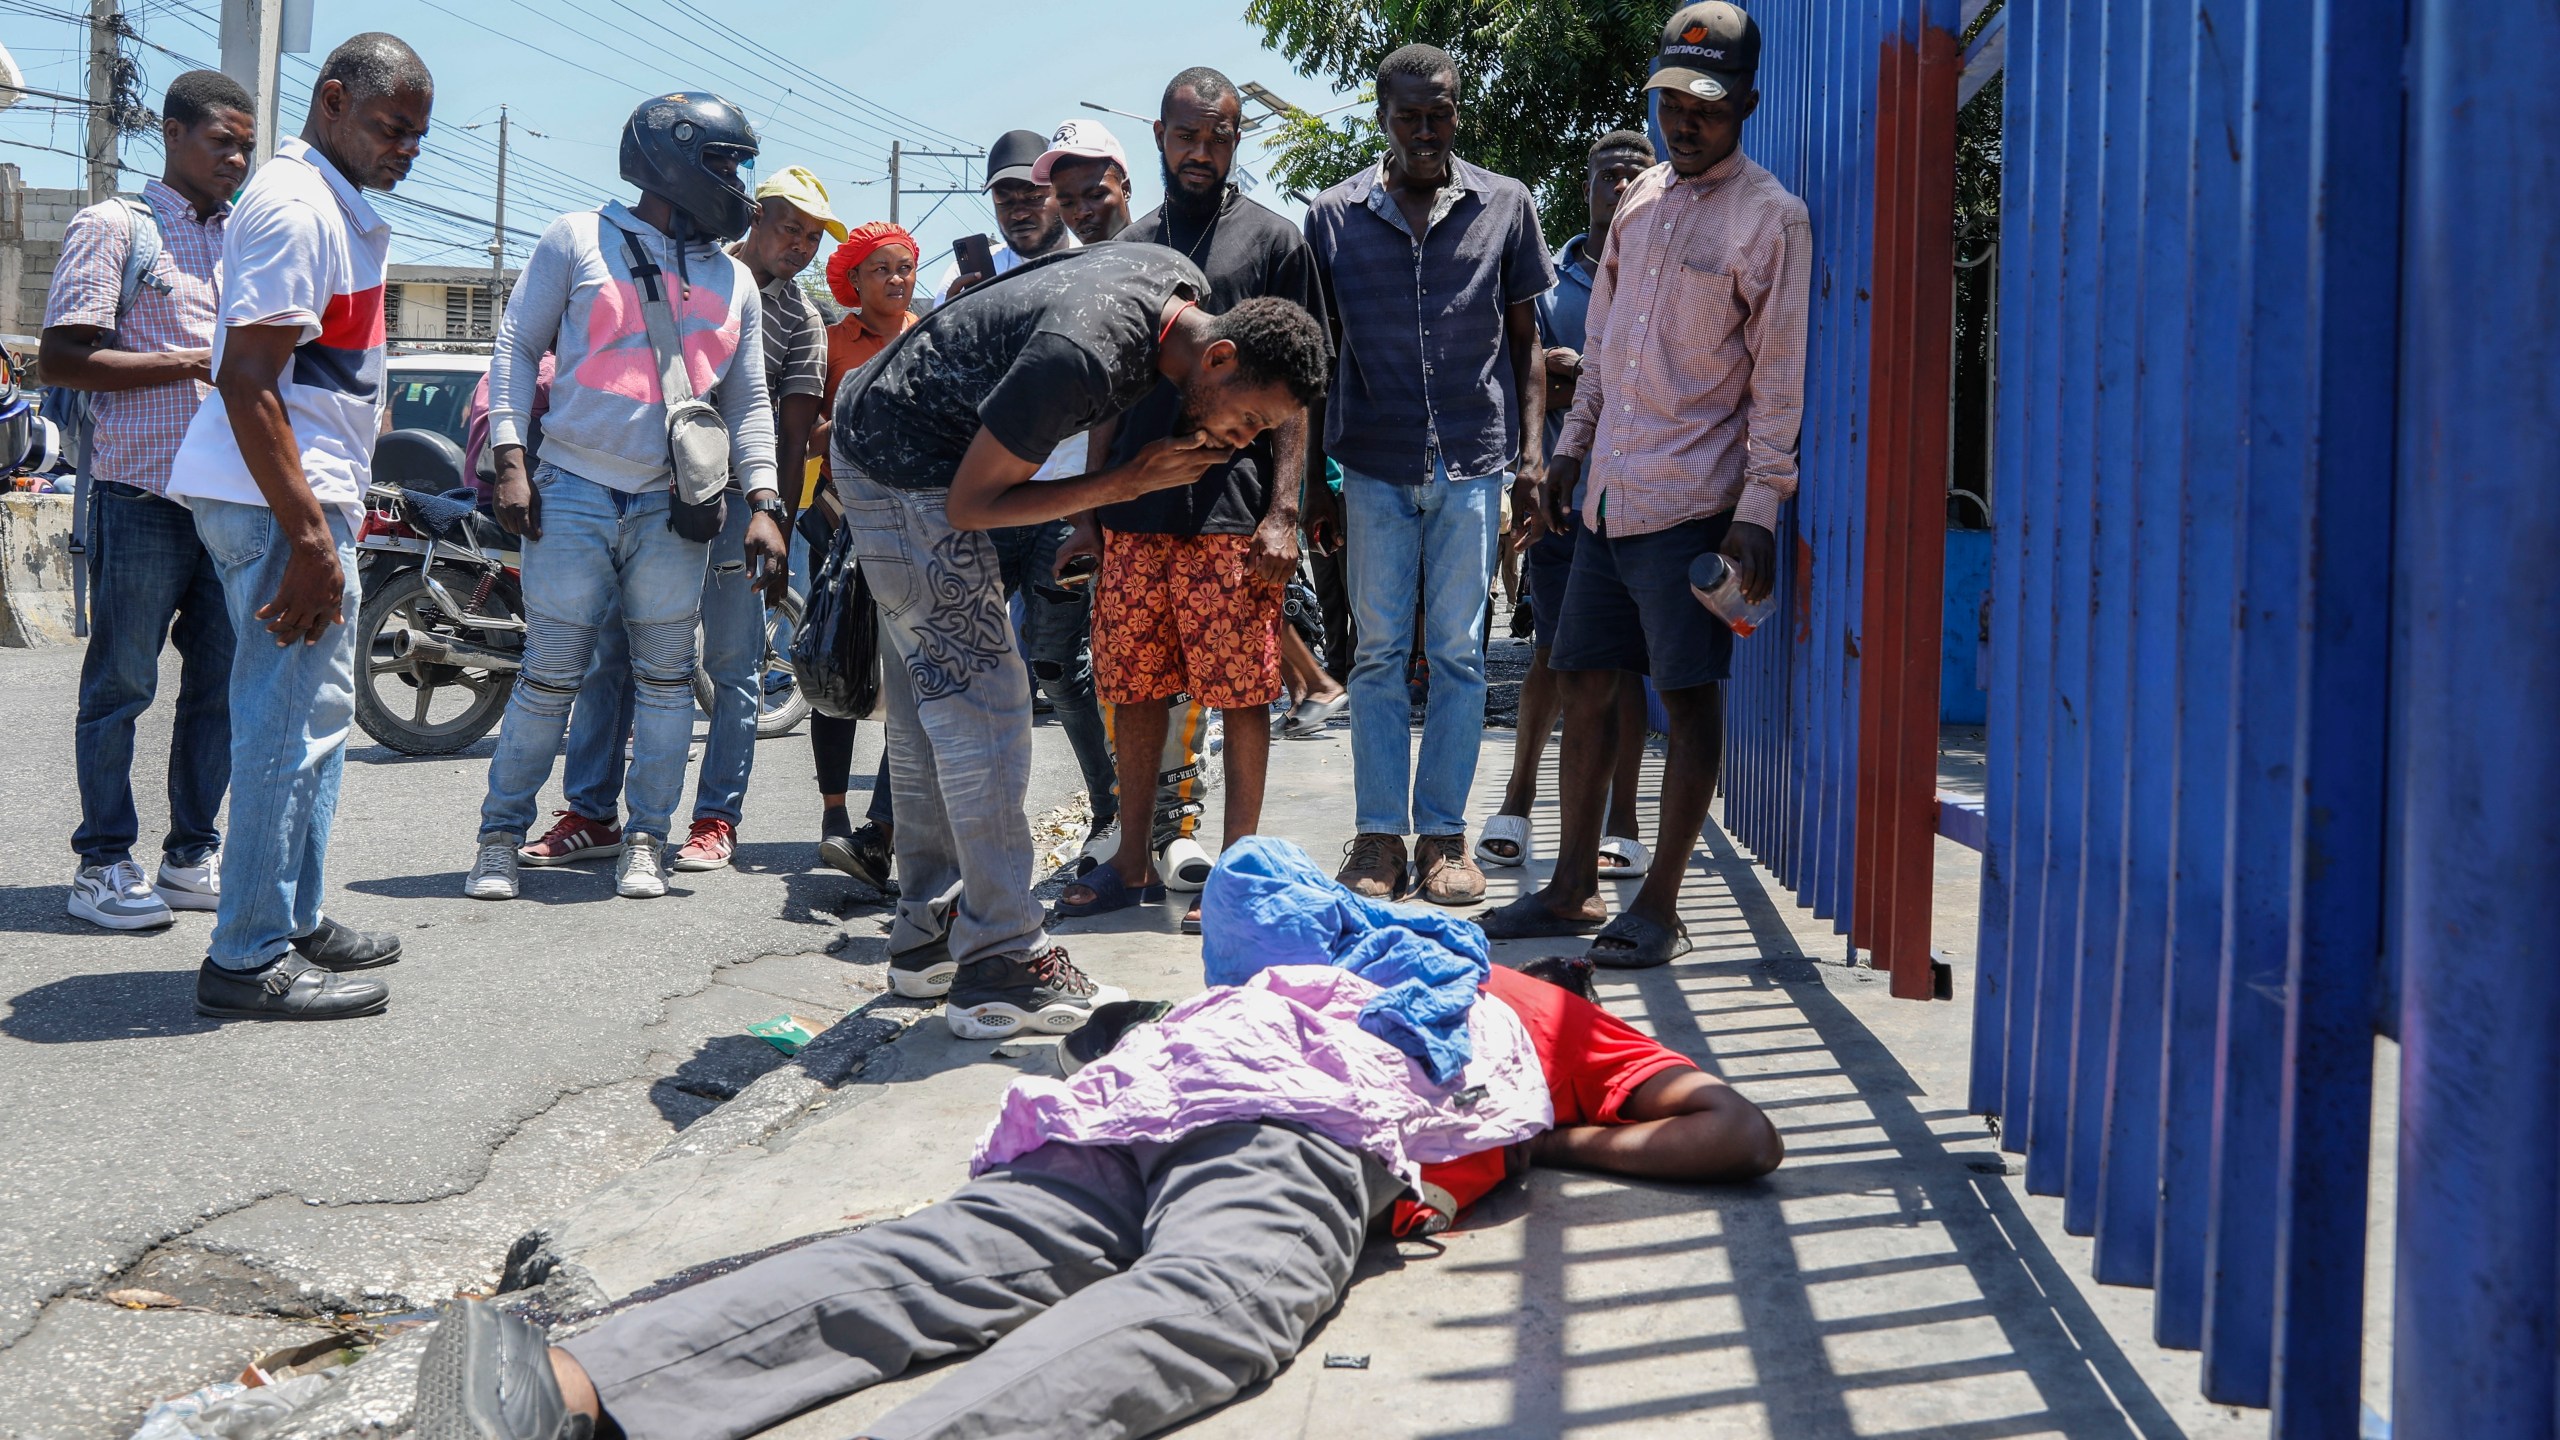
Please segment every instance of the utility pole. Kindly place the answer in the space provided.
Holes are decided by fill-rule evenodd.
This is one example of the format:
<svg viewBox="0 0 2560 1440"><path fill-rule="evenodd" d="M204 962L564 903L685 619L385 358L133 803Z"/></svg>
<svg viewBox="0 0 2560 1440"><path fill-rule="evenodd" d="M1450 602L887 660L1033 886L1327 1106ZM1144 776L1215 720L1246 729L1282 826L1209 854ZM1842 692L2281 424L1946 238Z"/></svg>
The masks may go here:
<svg viewBox="0 0 2560 1440"><path fill-rule="evenodd" d="M257 138L255 160L261 164L272 157L278 141L277 77L285 19L286 0L222 0L220 15L220 58L222 71L243 85L252 99Z"/></svg>
<svg viewBox="0 0 2560 1440"><path fill-rule="evenodd" d="M973 160L983 158L984 151L905 151L899 141L893 139L890 150L888 172L890 192L890 220L892 224L899 223L899 203L901 194L939 195L980 193L975 187L943 188L922 187L910 190L902 185L902 161L906 158Z"/></svg>
<svg viewBox="0 0 2560 1440"><path fill-rule="evenodd" d="M88 199L93 204L115 195L118 181L115 74L119 53L117 0L90 0L87 143L86 147Z"/></svg>
<svg viewBox="0 0 2560 1440"><path fill-rule="evenodd" d="M490 294L490 333L493 338L505 303L504 280L506 193L510 125L507 106L502 103L499 127L493 234L489 249L491 257Z"/></svg>

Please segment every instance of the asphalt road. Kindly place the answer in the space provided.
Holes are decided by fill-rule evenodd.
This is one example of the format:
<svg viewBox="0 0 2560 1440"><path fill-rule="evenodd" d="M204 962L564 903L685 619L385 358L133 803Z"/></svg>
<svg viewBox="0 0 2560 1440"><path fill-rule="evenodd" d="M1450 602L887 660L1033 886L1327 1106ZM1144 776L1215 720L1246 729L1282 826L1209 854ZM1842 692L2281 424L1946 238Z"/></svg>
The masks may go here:
<svg viewBox="0 0 2560 1440"><path fill-rule="evenodd" d="M854 882L813 867L818 818L805 731L763 742L735 871L679 877L668 899L616 900L606 866L527 873L526 899L499 905L461 899L493 737L463 756L413 761L354 736L329 861L328 911L355 925L403 931L406 958L385 972L393 1003L382 1017L323 1025L216 1023L193 1015L190 995L212 916L188 914L160 933L112 935L68 918L63 906L77 806L71 741L80 651L0 650L11 753L0 776L0 1001L0 1329L0 1352L27 1336L54 1297L120 1272L154 1247L266 1199L261 1224L290 1228L298 1199L319 1224L339 1207L406 1204L468 1193L488 1176L498 1147L567 1097L641 1075L674 999L704 994L723 965L876 943L878 909L852 905ZM168 729L165 703L145 717L135 765L145 853L155 857ZM1031 808L1039 814L1079 788L1063 735L1045 722L1038 731ZM858 788L877 757L877 732L866 725L855 763Z"/></svg>

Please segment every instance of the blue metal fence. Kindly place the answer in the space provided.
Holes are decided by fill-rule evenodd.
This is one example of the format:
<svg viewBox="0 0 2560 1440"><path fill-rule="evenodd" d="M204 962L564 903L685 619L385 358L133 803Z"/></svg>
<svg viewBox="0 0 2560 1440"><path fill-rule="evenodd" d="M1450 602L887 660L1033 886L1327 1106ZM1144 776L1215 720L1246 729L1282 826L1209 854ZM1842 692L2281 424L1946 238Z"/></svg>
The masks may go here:
<svg viewBox="0 0 2560 1440"><path fill-rule="evenodd" d="M2372 1058L2377 1029L2402 1041L2392 1422L2402 1437L2548 1437L2560 1432L2560 489L2560 7L2523 0L2009 0L2006 57L1988 772L1971 1099L2094 1250L2097 1279L2154 1288L2156 1339L2200 1351L2209 1398L2270 1408L2282 1437L2352 1436L2358 1423ZM1910 737L1860 730L1862 687L1938 659L1936 628L1899 615L1925 465L1904 407L1923 402L1896 358L1926 351L1910 305L1921 270L1898 168L1937 160L1903 125L1941 102L1929 46L1965 26L1954 0L1761 0L1769 59L1751 151L1809 202L1819 251L1801 492L1782 554L1789 609L1776 643L1738 647L1726 822L1813 909L1856 938L1893 902L1895 849L1859 829L1895 823L1878 749Z"/></svg>

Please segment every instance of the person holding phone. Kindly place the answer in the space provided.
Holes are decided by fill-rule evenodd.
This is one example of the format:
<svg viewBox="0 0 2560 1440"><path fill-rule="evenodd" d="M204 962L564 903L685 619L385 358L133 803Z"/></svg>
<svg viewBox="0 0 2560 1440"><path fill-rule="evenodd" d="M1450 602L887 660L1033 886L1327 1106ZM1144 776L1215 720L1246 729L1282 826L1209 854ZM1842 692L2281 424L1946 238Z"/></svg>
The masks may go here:
<svg viewBox="0 0 2560 1440"><path fill-rule="evenodd" d="M1079 248L1081 242L1067 223L1052 186L1044 178L1035 179L1036 165L1049 148L1049 138L1031 129L1004 133L989 149L983 190L993 208L1004 243L995 245L986 235L966 235L954 244L954 258L935 282L931 293L945 301L974 285L1009 273L1020 265L1058 251Z"/></svg>
<svg viewBox="0 0 2560 1440"><path fill-rule="evenodd" d="M1214 318L1201 308L1211 289L1197 265L1160 245L1118 243L1046 258L935 310L836 398L830 460L856 553L879 607L885 656L883 690L901 898L890 940L890 983L904 996L949 996L947 1022L963 1039L1071 1031L1116 993L1087 979L1049 939L1033 888L1033 843L1023 817L1030 765L1029 673L1012 635L994 530L1044 523L1194 482L1264 433L1290 423L1321 398L1330 358L1322 328L1304 308L1280 299L1253 300ZM1162 382L1177 390L1192 424L1103 469L1052 480L1037 478L1061 444L1145 401Z"/></svg>

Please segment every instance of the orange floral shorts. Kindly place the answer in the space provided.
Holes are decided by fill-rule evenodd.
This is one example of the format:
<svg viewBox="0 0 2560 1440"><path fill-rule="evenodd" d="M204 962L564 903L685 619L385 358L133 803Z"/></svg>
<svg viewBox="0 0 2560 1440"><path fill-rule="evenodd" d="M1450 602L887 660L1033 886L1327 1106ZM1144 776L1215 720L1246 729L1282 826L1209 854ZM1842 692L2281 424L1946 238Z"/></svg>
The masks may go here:
<svg viewBox="0 0 2560 1440"><path fill-rule="evenodd" d="M1281 694L1278 629L1285 587L1256 576L1249 562L1251 536L1182 536L1106 531L1092 630L1093 671L1098 699L1116 705L1148 703L1186 692L1202 705L1225 710L1267 705Z"/></svg>

